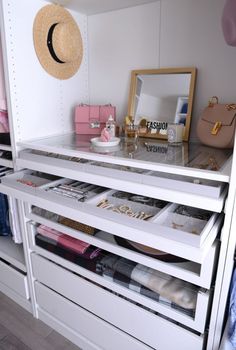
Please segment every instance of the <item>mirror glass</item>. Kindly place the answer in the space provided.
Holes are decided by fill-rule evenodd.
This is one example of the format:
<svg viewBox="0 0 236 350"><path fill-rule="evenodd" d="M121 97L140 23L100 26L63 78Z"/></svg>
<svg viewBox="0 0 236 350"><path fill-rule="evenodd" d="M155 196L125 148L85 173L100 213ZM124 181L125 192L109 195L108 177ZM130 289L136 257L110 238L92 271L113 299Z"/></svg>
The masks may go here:
<svg viewBox="0 0 236 350"><path fill-rule="evenodd" d="M129 105L129 117L136 125L140 125L140 130L141 136L159 138L163 139L167 138L167 128L169 123L180 123L184 125L184 129L183 140L187 141L189 137L193 97L196 71L196 68L178 68L174 69L144 70L132 71L131 87Z"/></svg>

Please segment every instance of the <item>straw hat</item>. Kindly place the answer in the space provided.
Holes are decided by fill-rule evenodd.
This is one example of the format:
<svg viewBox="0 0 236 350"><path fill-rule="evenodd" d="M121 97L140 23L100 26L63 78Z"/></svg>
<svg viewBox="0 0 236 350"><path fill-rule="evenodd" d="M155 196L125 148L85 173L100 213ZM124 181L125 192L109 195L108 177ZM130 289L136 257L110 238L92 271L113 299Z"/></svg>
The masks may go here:
<svg viewBox="0 0 236 350"><path fill-rule="evenodd" d="M60 6L52 4L44 7L38 12L34 20L33 31L34 45L37 56L44 69L51 75L59 79L67 79L73 76L80 67L83 55L83 47L81 34L77 24L69 12Z"/></svg>

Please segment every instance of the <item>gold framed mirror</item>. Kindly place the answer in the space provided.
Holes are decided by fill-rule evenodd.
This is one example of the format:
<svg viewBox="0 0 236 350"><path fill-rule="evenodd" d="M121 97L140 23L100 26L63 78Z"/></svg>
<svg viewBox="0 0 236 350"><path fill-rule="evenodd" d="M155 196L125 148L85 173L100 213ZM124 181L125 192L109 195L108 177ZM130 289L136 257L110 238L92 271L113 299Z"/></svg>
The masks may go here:
<svg viewBox="0 0 236 350"><path fill-rule="evenodd" d="M131 73L131 83L128 110L128 115L125 120L126 124L132 123L139 126L139 137L145 137L163 139L167 139L167 129L168 123L177 123L184 124L183 140L188 142L190 130L193 100L196 76L196 68L193 67L189 68L171 68L159 69L133 70Z"/></svg>

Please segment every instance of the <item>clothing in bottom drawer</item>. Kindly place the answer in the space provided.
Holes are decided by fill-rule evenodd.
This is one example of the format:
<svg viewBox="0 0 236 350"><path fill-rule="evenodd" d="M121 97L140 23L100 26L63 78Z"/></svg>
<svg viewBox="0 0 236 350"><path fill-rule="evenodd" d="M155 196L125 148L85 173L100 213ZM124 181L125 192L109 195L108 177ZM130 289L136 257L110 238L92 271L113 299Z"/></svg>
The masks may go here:
<svg viewBox="0 0 236 350"><path fill-rule="evenodd" d="M86 310L99 317L103 320L136 338L155 349L172 349L171 345L172 339L166 335L171 333L173 337L178 335L178 349L201 349L203 337L175 324L164 318L149 312L133 304L128 300L120 298L117 295L111 294L106 290L65 270L58 266L34 255L33 259L34 263L34 269L37 274L37 278L54 290L54 298L57 299L57 291L65 303L69 304L71 300L75 312L81 307ZM53 312L54 317L58 317L61 309L58 305L59 300L57 300L57 308L46 301L47 305L43 304L38 294L37 299L38 305L45 308L46 312ZM61 319L68 325L79 330L78 317L74 318L70 311L69 319ZM192 347L187 348L186 345L190 345L189 341L193 341ZM64 283L60 283L59 279L63 279ZM93 332L96 332L96 328L93 328ZM47 272L45 275L45 268L47 268Z"/></svg>
<svg viewBox="0 0 236 350"><path fill-rule="evenodd" d="M107 280L111 281L133 291L189 316L194 317L198 293L199 288L191 284L181 280L129 260L107 252L90 245L86 249L82 243L81 247L84 250L78 251L81 241L77 242L69 236L64 235L63 240L59 238L58 234L53 236L53 230L48 231L45 227L41 225L37 229L38 234L36 234L35 239L37 245L81 266L102 276Z"/></svg>
<svg viewBox="0 0 236 350"><path fill-rule="evenodd" d="M132 260L153 268L163 272L187 281L204 288L211 289L212 273L214 266L214 262L217 257L218 251L216 242L211 247L202 264L192 262L175 255L167 253L158 249L115 235L97 229L91 226L56 214L47 210L31 205L25 204L26 217L34 222L36 222L54 229L72 237L85 241L98 247ZM34 238L34 231L29 235ZM34 230L31 226L28 231ZM87 234L91 235L89 238ZM144 240L146 238L144 234Z"/></svg>

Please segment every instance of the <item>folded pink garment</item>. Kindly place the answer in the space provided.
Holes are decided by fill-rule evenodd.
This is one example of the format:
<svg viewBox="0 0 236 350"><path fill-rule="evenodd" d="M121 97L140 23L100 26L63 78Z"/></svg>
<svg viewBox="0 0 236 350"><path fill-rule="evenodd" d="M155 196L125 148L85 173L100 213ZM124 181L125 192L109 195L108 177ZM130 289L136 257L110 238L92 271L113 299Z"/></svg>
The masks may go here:
<svg viewBox="0 0 236 350"><path fill-rule="evenodd" d="M80 254L84 254L89 246L91 245L87 243L78 239L77 239L58 231L44 225L41 225L37 227L37 232L44 236L48 237L54 240L64 247L74 251Z"/></svg>
<svg viewBox="0 0 236 350"><path fill-rule="evenodd" d="M3 133L9 132L8 116L8 115L7 111L0 110L0 119L1 127L3 131L0 132L5 132Z"/></svg>
<svg viewBox="0 0 236 350"><path fill-rule="evenodd" d="M1 37L0 39L0 109L5 110L7 109L6 99L5 82L4 77L3 60L2 54Z"/></svg>

